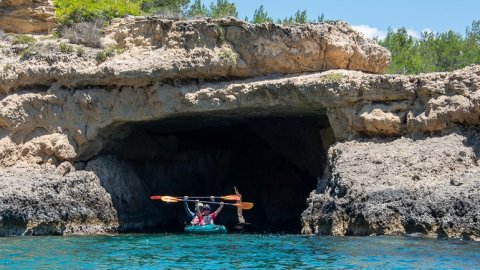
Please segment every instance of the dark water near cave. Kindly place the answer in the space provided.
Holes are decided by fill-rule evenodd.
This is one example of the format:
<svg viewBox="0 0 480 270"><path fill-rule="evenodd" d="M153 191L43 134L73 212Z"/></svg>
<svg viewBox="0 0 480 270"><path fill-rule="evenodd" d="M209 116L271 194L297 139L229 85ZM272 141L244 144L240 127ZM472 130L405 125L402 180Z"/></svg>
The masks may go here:
<svg viewBox="0 0 480 270"><path fill-rule="evenodd" d="M312 237L297 235L245 235L235 234L211 236L194 236L177 234L155 235L132 234L128 235L87 237L30 237L0 238L0 268L11 269L176 269L183 268L194 269L198 268L207 269L319 269L331 268L340 269L364 268L371 269L480 269L480 243L471 241L441 240L405 237Z"/></svg>

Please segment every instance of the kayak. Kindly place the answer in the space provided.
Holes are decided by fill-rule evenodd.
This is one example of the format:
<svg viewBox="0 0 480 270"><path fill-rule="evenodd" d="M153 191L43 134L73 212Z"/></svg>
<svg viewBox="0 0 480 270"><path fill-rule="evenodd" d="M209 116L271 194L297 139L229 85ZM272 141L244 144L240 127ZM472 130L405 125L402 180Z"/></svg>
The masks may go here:
<svg viewBox="0 0 480 270"><path fill-rule="evenodd" d="M191 226L186 226L184 230L185 230L186 233L199 234L220 234L227 233L226 227L222 225L218 225L210 224L209 225L199 226L195 226L189 225Z"/></svg>

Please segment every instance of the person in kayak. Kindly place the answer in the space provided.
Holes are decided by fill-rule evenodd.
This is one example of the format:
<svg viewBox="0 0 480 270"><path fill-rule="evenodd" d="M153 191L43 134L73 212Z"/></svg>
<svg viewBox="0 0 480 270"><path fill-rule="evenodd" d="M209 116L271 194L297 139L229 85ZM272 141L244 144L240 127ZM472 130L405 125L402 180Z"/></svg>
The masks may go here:
<svg viewBox="0 0 480 270"><path fill-rule="evenodd" d="M200 222L199 217L197 214L190 210L190 209L186 200L188 200L188 196L184 196L184 208L186 213L189 218L191 218L190 224L193 225L199 225ZM198 203L198 207L203 208L203 204L202 203ZM196 204L197 206L197 203Z"/></svg>
<svg viewBox="0 0 480 270"><path fill-rule="evenodd" d="M219 214L222 209L224 205L224 202L220 202L220 206L214 213L210 213L211 210L209 204L205 204L201 210L199 206L197 201L196 204L197 215L199 219L199 225L204 226L202 225L214 224L214 220L218 214Z"/></svg>

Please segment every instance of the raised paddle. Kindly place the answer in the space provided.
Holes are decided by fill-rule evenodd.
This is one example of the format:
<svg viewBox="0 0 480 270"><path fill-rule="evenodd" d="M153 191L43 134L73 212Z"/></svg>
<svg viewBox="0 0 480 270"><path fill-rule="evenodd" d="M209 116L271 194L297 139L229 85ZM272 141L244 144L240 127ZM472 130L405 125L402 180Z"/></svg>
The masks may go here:
<svg viewBox="0 0 480 270"><path fill-rule="evenodd" d="M239 200L240 199L239 196L235 195L227 195L225 196L192 196L188 196L189 199L210 199L212 197L216 199L228 200L235 201ZM178 198L183 199L183 197L175 197Z"/></svg>
<svg viewBox="0 0 480 270"><path fill-rule="evenodd" d="M190 199L208 199L212 197L217 198L215 199L230 200L235 201L240 200L240 197L237 195L227 195L225 196L199 196L187 197ZM165 198L167 200L171 200L171 198L179 199L183 199L183 197L173 196L151 196L156 198L156 200L161 200L165 201L165 200L161 198Z"/></svg>
<svg viewBox="0 0 480 270"><path fill-rule="evenodd" d="M186 200L173 197L169 196L151 196L150 198L153 200L161 200L168 203L183 202L183 201L192 202L197 202L196 200ZM242 209L247 210L249 210L253 208L253 203L249 202L241 202L239 203L224 203L224 205L228 205L235 206ZM212 204L221 204L220 202L202 201L198 201L198 202Z"/></svg>

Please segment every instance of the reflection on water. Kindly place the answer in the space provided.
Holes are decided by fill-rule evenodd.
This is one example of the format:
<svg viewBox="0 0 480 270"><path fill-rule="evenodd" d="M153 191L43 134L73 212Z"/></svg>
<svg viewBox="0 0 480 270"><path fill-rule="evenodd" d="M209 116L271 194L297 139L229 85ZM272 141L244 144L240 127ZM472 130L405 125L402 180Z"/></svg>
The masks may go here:
<svg viewBox="0 0 480 270"><path fill-rule="evenodd" d="M198 236L169 234L167 235L127 235L92 237L32 237L0 238L0 268L85 269L110 269L114 268L143 269L157 269L200 268L204 269L249 268L293 268L297 269L328 268L344 269L359 268L389 268L404 269L408 268L431 269L474 269L480 265L480 243L469 241L453 241L403 237L312 237L296 235L232 235Z"/></svg>

